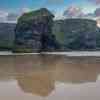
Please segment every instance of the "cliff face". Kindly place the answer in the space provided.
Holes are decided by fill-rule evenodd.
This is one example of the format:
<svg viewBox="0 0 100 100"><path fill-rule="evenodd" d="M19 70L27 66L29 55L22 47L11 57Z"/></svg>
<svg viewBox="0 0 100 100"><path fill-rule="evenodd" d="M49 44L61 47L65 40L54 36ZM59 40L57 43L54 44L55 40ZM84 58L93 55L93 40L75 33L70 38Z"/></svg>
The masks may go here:
<svg viewBox="0 0 100 100"><path fill-rule="evenodd" d="M96 21L85 19L72 19L58 20L54 21L53 18L54 17L53 14L46 9L44 8L41 9L36 11L35 11L23 14L18 20L18 22L17 24L5 23L0 23L0 50L4 50L4 49L8 50L9 48L11 51L14 46L13 52L33 52L50 51L58 51L77 50L100 50L100 28L98 28L96 24L97 24Z"/></svg>
<svg viewBox="0 0 100 100"><path fill-rule="evenodd" d="M53 16L54 18L53 14L46 9L44 8L41 9L33 12L23 14L19 19L17 25L16 24L15 35L15 52L34 52L47 51L51 51L55 49L56 49L56 42L55 37L52 33L52 32Z"/></svg>
<svg viewBox="0 0 100 100"><path fill-rule="evenodd" d="M16 24L12 23L0 23L0 50L12 50L14 43L13 45L14 41L15 35L14 31Z"/></svg>
<svg viewBox="0 0 100 100"><path fill-rule="evenodd" d="M64 20L61 20L55 21L54 25L53 32L57 37L58 41L59 39L61 44L62 42L63 48L64 50L68 50L66 49L71 50L93 50L97 48L97 40L98 42L97 38L100 33L98 29L95 21L86 19L68 19Z"/></svg>
<svg viewBox="0 0 100 100"><path fill-rule="evenodd" d="M100 27L97 29L98 31L96 35L96 47L99 51L100 49Z"/></svg>

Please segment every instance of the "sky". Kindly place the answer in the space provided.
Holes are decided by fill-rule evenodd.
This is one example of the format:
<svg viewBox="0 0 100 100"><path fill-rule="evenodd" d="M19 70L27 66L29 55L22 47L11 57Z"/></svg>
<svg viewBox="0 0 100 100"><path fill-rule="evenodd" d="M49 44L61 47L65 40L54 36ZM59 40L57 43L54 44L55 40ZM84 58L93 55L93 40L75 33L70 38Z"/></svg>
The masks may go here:
<svg viewBox="0 0 100 100"><path fill-rule="evenodd" d="M55 14L56 18L58 18L58 19L64 16L65 17L84 17L82 16L87 17L85 16L91 17L95 16L96 17L100 16L100 0L0 0L0 21L3 21L8 20L13 21L15 20L17 16L21 15L22 13L34 10L41 8L48 8L51 12Z"/></svg>

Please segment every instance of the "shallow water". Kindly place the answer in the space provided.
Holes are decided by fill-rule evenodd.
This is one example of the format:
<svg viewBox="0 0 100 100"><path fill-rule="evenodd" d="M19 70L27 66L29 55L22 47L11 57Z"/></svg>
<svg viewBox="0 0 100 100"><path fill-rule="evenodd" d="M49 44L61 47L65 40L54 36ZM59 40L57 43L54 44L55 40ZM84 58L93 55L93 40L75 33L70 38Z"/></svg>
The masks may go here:
<svg viewBox="0 0 100 100"><path fill-rule="evenodd" d="M30 56L32 55L27 55L25 56L0 56L0 100L100 100L100 58L98 57L71 57L52 55L36 55Z"/></svg>

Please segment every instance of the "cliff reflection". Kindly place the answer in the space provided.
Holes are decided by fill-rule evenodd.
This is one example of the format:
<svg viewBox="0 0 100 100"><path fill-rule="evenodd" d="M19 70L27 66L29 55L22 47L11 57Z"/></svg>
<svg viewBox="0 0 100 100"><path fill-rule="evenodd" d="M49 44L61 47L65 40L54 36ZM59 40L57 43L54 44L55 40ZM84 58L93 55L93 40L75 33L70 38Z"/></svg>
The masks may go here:
<svg viewBox="0 0 100 100"><path fill-rule="evenodd" d="M47 96L53 91L55 86L53 85L55 84L54 75L53 76L56 67L54 66L57 62L59 58L58 58L55 56L39 55L41 56L37 55L38 56L34 55L36 56L24 56L24 57L22 56L18 57L20 56L16 56L15 60L16 72L22 76L17 76L16 79L18 80L18 84L24 92L29 93L35 94L41 96ZM22 60L23 58L23 62Z"/></svg>
<svg viewBox="0 0 100 100"><path fill-rule="evenodd" d="M27 93L30 93L41 96L48 96L54 89L54 80L52 76L52 73L48 72L38 72L40 73L36 72L38 73L33 73L33 75L25 75L20 77L16 77L16 78L18 82L18 84L23 91Z"/></svg>
<svg viewBox="0 0 100 100"><path fill-rule="evenodd" d="M55 82L62 82L66 84L67 83L78 83L91 82L95 82L100 74L100 58L87 58L89 57L81 58L69 58L65 56L49 55L37 55L31 56L27 55L29 56L18 56L0 57L0 81L3 80L8 80L12 79L17 80L18 84L18 85L23 92L41 96L48 96L55 88Z"/></svg>

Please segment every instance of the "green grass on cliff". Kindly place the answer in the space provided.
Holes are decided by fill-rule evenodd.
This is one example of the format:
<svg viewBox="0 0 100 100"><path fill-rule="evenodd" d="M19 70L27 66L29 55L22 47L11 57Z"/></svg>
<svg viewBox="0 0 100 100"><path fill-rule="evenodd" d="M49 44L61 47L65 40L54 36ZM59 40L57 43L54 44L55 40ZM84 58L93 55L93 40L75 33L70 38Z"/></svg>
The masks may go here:
<svg viewBox="0 0 100 100"><path fill-rule="evenodd" d="M49 11L45 8L41 8L41 9L34 11L32 11L28 13L25 13L17 20L22 21L28 21L33 19L36 18L44 16L49 16L54 17L54 15Z"/></svg>
<svg viewBox="0 0 100 100"><path fill-rule="evenodd" d="M57 32L59 33L54 33L54 35L55 35L57 40L62 44L64 43L64 33L62 32Z"/></svg>
<svg viewBox="0 0 100 100"><path fill-rule="evenodd" d="M0 42L0 51L5 50L3 51L8 50L12 50L13 46L13 43L9 43L8 41L8 43L4 43Z"/></svg>

